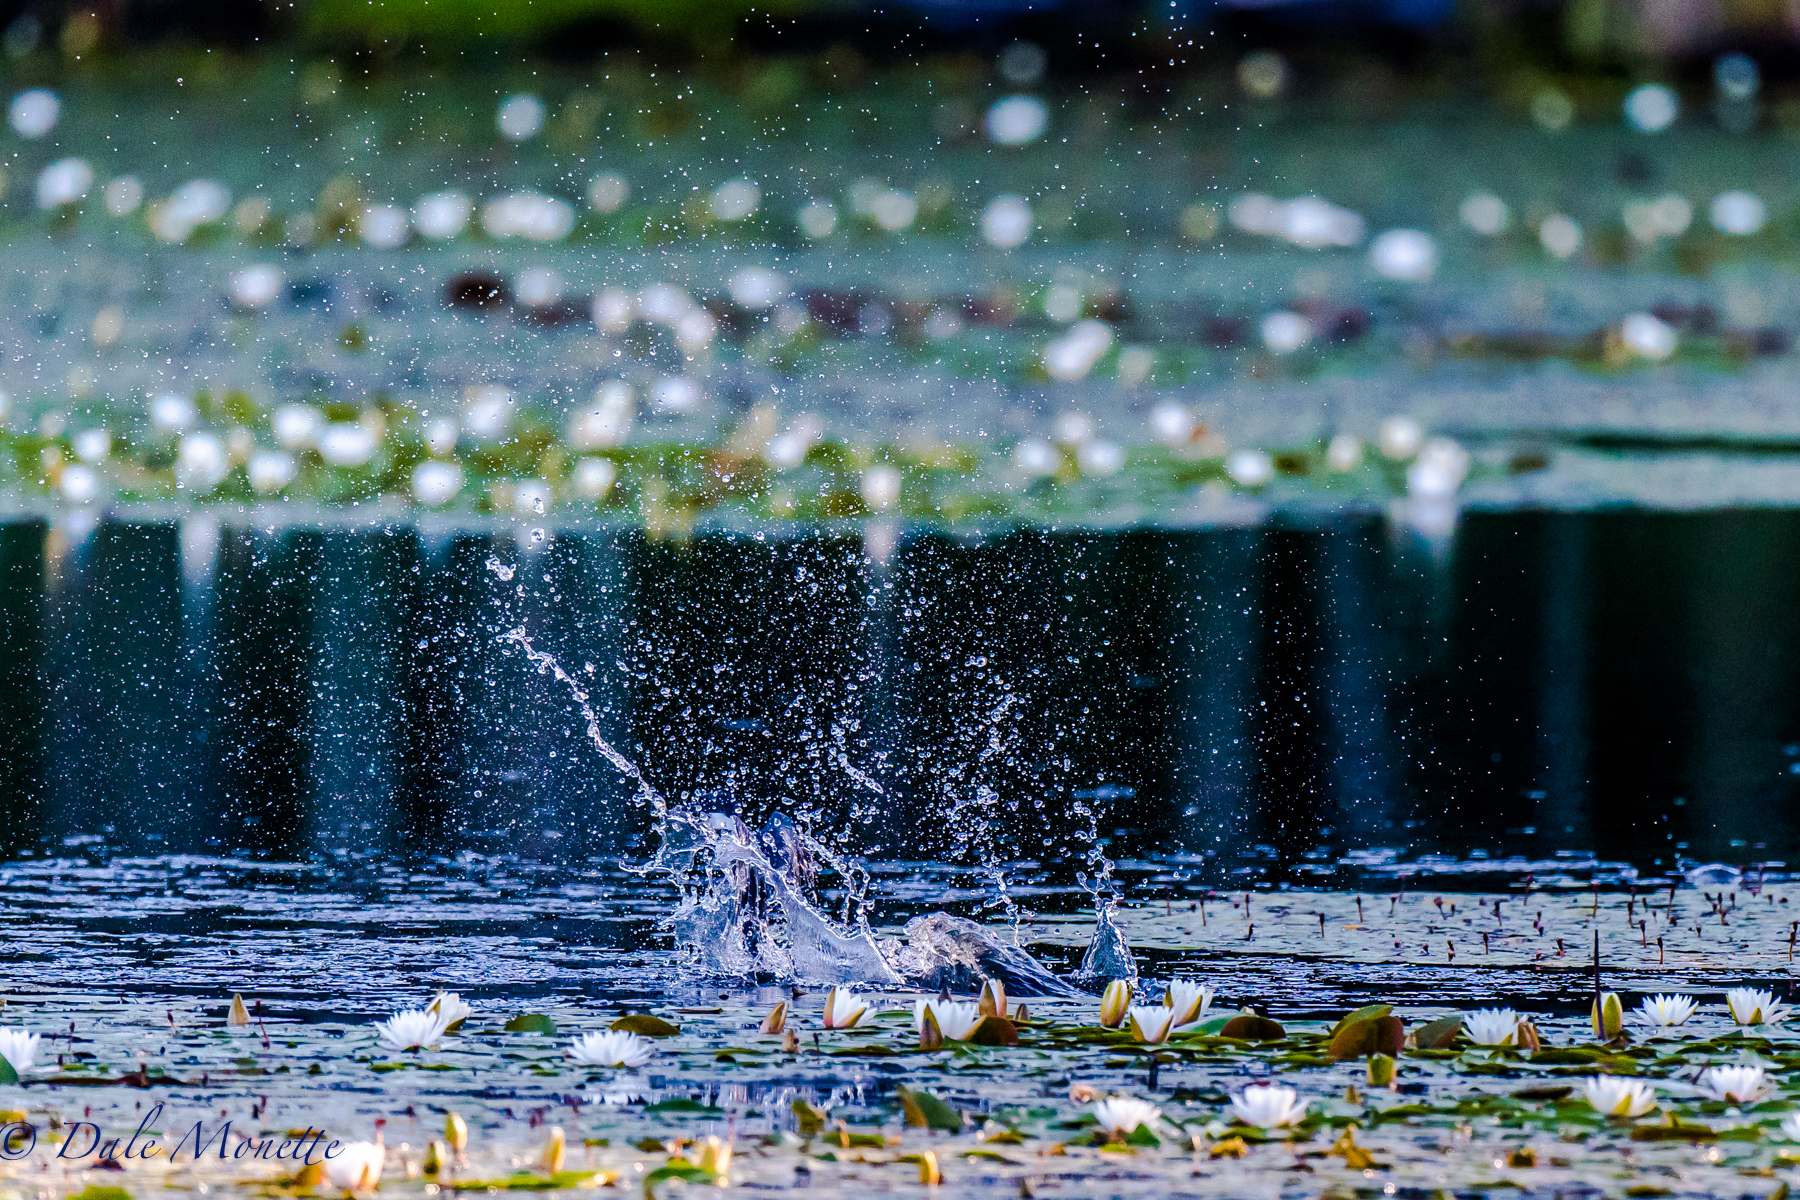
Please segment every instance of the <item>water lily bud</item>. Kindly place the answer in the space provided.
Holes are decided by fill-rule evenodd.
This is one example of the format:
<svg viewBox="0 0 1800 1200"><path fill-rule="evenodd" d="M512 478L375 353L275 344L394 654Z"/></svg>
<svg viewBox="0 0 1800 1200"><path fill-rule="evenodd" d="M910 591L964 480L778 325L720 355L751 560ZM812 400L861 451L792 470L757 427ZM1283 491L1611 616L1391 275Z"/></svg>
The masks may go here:
<svg viewBox="0 0 1800 1200"><path fill-rule="evenodd" d="M786 1030L783 1045L783 1052L790 1054L797 1054L801 1046L800 1040L796 1031L790 1028Z"/></svg>
<svg viewBox="0 0 1800 1200"><path fill-rule="evenodd" d="M1107 1028L1117 1028L1122 1025L1128 1015L1132 994L1131 984L1124 980L1115 980L1109 983L1102 996L1100 1012L1100 1024Z"/></svg>
<svg viewBox="0 0 1800 1200"><path fill-rule="evenodd" d="M449 1153L448 1149L442 1141L433 1138L428 1144L422 1165L423 1172L428 1175L436 1175L442 1172L448 1164Z"/></svg>
<svg viewBox="0 0 1800 1200"><path fill-rule="evenodd" d="M549 1132L549 1138L541 1161L545 1171L553 1175L563 1171L565 1160L565 1133L561 1127L552 1127Z"/></svg>
<svg viewBox="0 0 1800 1200"><path fill-rule="evenodd" d="M938 1049L942 1044L942 1033L934 1012L928 1006L924 1011L920 1022L919 1035L921 1049Z"/></svg>
<svg viewBox="0 0 1800 1200"><path fill-rule="evenodd" d="M1392 1085L1396 1074L1396 1063L1392 1057L1382 1054L1374 1054L1369 1056L1367 1064L1367 1072L1368 1082L1371 1087L1388 1087Z"/></svg>
<svg viewBox="0 0 1800 1200"><path fill-rule="evenodd" d="M228 1018L228 1025L236 1027L247 1026L251 1024L250 1016L240 994L234 993Z"/></svg>
<svg viewBox="0 0 1800 1200"><path fill-rule="evenodd" d="M325 1182L324 1164L314 1162L302 1167L296 1174L294 1178L294 1186L299 1189L306 1189L321 1186Z"/></svg>
<svg viewBox="0 0 1800 1200"><path fill-rule="evenodd" d="M763 1021L760 1031L764 1034L780 1034L785 1028L785 1022L787 1011L787 1002L784 1000L777 1003Z"/></svg>
<svg viewBox="0 0 1800 1200"><path fill-rule="evenodd" d="M1534 1053L1541 1049L1543 1045L1541 1036L1534 1023L1529 1020L1521 1020L1516 1027L1514 1045L1527 1052Z"/></svg>
<svg viewBox="0 0 1800 1200"><path fill-rule="evenodd" d="M978 998L979 1013L984 1016L1005 1016L1007 1011L1006 995L1004 982L994 979L987 979L984 983Z"/></svg>
<svg viewBox="0 0 1800 1200"><path fill-rule="evenodd" d="M446 1115L445 1130L445 1138L451 1148L459 1154L466 1149L468 1142L468 1127L465 1119L454 1112Z"/></svg>
<svg viewBox="0 0 1800 1200"><path fill-rule="evenodd" d="M1597 1040L1606 1041L1618 1037L1622 1030L1622 1003L1617 993L1607 992L1597 998L1591 1007L1590 1018Z"/></svg>
<svg viewBox="0 0 1800 1200"><path fill-rule="evenodd" d="M1021 1003L1016 1009L1013 1019L1015 1023L1022 1023L1030 1020L1028 1008L1025 1004Z"/></svg>
<svg viewBox="0 0 1800 1200"><path fill-rule="evenodd" d="M728 1140L723 1140L716 1136L708 1135L701 1147L698 1164L703 1169L711 1172L721 1181L727 1175L732 1155L732 1143Z"/></svg>
<svg viewBox="0 0 1800 1200"><path fill-rule="evenodd" d="M942 1183L942 1175L934 1152L927 1150L922 1153L919 1160L920 1176L920 1183L928 1185L936 1185Z"/></svg>

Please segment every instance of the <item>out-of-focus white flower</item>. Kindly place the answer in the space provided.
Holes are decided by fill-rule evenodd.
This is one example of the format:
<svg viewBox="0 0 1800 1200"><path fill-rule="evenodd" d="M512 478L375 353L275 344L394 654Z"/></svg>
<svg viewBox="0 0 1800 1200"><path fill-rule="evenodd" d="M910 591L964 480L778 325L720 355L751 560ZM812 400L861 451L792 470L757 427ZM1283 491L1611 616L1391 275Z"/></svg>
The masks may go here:
<svg viewBox="0 0 1800 1200"><path fill-rule="evenodd" d="M514 289L514 293L519 302L529 307L543 307L556 303L564 295L565 283L560 273L551 268L535 267L521 271Z"/></svg>
<svg viewBox="0 0 1800 1200"><path fill-rule="evenodd" d="M834 986L829 990L822 1015L822 1023L826 1029L844 1029L856 1027L868 1015L868 1005L851 988Z"/></svg>
<svg viewBox="0 0 1800 1200"><path fill-rule="evenodd" d="M510 141L523 141L536 136L543 128L546 114L544 105L538 97L530 94L515 94L505 98L497 109L496 124L500 133Z"/></svg>
<svg viewBox="0 0 1800 1200"><path fill-rule="evenodd" d="M1659 995L1642 999L1639 1007L1630 1015L1634 1023L1653 1028L1663 1028L1683 1025L1699 1007L1693 998L1685 995Z"/></svg>
<svg viewBox="0 0 1800 1200"><path fill-rule="evenodd" d="M1745 236L1760 232L1766 221L1766 206L1759 197L1745 191L1728 191L1715 196L1710 207L1710 220L1717 230L1728 235Z"/></svg>
<svg viewBox="0 0 1800 1200"><path fill-rule="evenodd" d="M636 402L633 390L630 385L620 380L608 380L597 389L590 404L576 413L570 420L568 436L571 447L580 452L622 445L629 436L635 420Z"/></svg>
<svg viewBox="0 0 1800 1200"><path fill-rule="evenodd" d="M1297 1090L1285 1086L1265 1083L1251 1085L1232 1098L1232 1113L1243 1124L1261 1128L1275 1128L1295 1123L1304 1116L1306 1105L1299 1101Z"/></svg>
<svg viewBox="0 0 1800 1200"><path fill-rule="evenodd" d="M743 220L754 214L762 201L761 187L753 181L739 179L726 182L715 189L709 200L709 211L719 221L734 222Z"/></svg>
<svg viewBox="0 0 1800 1200"><path fill-rule="evenodd" d="M1252 96L1265 100L1277 98L1285 89L1289 72L1283 56L1273 50L1258 50L1246 55L1238 64L1237 77L1241 86Z"/></svg>
<svg viewBox="0 0 1800 1200"><path fill-rule="evenodd" d="M1362 465L1364 457L1364 447L1362 439L1352 434L1338 434L1332 438L1327 448L1326 456L1327 466L1333 471L1346 472L1354 470Z"/></svg>
<svg viewBox="0 0 1800 1200"><path fill-rule="evenodd" d="M1521 1015L1509 1008L1495 1009L1482 1009L1465 1015L1463 1019L1464 1030L1475 1045L1513 1045Z"/></svg>
<svg viewBox="0 0 1800 1200"><path fill-rule="evenodd" d="M80 461L91 464L102 462L110 456L113 439L111 432L104 427L85 429L72 438L72 448L76 456Z"/></svg>
<svg viewBox="0 0 1800 1200"><path fill-rule="evenodd" d="M384 204L365 206L358 216L357 223L358 235L365 244L377 249L394 249L404 244L410 233L410 217L406 210L395 205Z"/></svg>
<svg viewBox="0 0 1800 1200"><path fill-rule="evenodd" d="M416 464L411 475L411 491L416 502L427 507L438 507L450 502L460 493L464 485L464 471L458 463L432 460Z"/></svg>
<svg viewBox="0 0 1800 1200"><path fill-rule="evenodd" d="M280 268L272 264L260 263L246 266L234 272L230 279L229 290L233 303L242 308L255 310L265 307L279 297L286 278Z"/></svg>
<svg viewBox="0 0 1800 1200"><path fill-rule="evenodd" d="M444 1035L446 1024L438 1013L424 1009L399 1010L394 1016L375 1025L378 1042L385 1049L398 1052L435 1047Z"/></svg>
<svg viewBox="0 0 1800 1200"><path fill-rule="evenodd" d="M1539 225L1539 239L1546 251L1558 259L1567 259L1579 250L1583 239L1581 228L1573 219L1558 212L1547 217Z"/></svg>
<svg viewBox="0 0 1800 1200"><path fill-rule="evenodd" d="M34 140L47 135L56 126L60 113L60 102L55 92L44 89L31 89L15 95L9 107L9 125L23 138Z"/></svg>
<svg viewBox="0 0 1800 1200"><path fill-rule="evenodd" d="M1134 1098L1114 1096L1095 1103L1093 1113L1097 1128L1117 1138L1128 1137L1141 1126L1154 1129L1161 1116L1160 1109L1154 1104Z"/></svg>
<svg viewBox="0 0 1800 1200"><path fill-rule="evenodd" d="M1029 202L1022 196L1007 194L994 198L983 210L979 223L982 239L996 247L1008 249L1021 245L1030 238L1033 228L1033 214Z"/></svg>
<svg viewBox="0 0 1800 1200"><path fill-rule="evenodd" d="M286 488L295 478L297 471L297 461L293 455L284 451L262 451L253 455L247 465L248 479L253 490L260 494L274 494Z"/></svg>
<svg viewBox="0 0 1800 1200"><path fill-rule="evenodd" d="M1092 418L1077 409L1060 413L1055 419L1052 426L1054 440L1061 444L1074 446L1085 443L1094 436L1095 428Z"/></svg>
<svg viewBox="0 0 1800 1200"><path fill-rule="evenodd" d="M428 194L419 198L414 204L411 215L412 223L422 237L431 240L448 240L459 236L466 228L474 208L473 200L463 192L450 190Z"/></svg>
<svg viewBox="0 0 1800 1200"><path fill-rule="evenodd" d="M1625 348L1642 357L1657 361L1670 357L1676 349L1678 339L1674 327L1649 313L1640 312L1627 315L1620 323L1620 339Z"/></svg>
<svg viewBox="0 0 1800 1200"><path fill-rule="evenodd" d="M345 422L333 422L326 425L317 442L317 451L327 464L340 467L358 467L366 465L372 458L379 443L374 431L359 423Z"/></svg>
<svg viewBox="0 0 1800 1200"><path fill-rule="evenodd" d="M800 208L796 215L796 221L803 233L809 238L818 239L830 236L835 230L837 217L835 208L830 202L815 199Z"/></svg>
<svg viewBox="0 0 1800 1200"><path fill-rule="evenodd" d="M1459 215L1464 224L1474 231L1484 236L1495 236L1505 231L1510 223L1510 214L1507 206L1501 198L1490 193L1475 193L1466 198L1459 208Z"/></svg>
<svg viewBox="0 0 1800 1200"><path fill-rule="evenodd" d="M728 281L728 289L735 303L746 309L759 310L768 308L787 295L789 290L786 278L769 269L757 267L746 267L735 272Z"/></svg>
<svg viewBox="0 0 1800 1200"><path fill-rule="evenodd" d="M464 400L463 428L476 441L493 441L502 438L511 426L515 409L511 394L504 388L492 385L475 385L465 389Z"/></svg>
<svg viewBox="0 0 1800 1200"><path fill-rule="evenodd" d="M684 291L676 286L664 283L656 283L642 290L637 297L636 306L638 314L647 320L673 327L684 316L696 307L691 297Z"/></svg>
<svg viewBox="0 0 1800 1200"><path fill-rule="evenodd" d="M1752 1064L1708 1067L1697 1079L1696 1086L1714 1100L1743 1104L1754 1104L1775 1090L1775 1082L1768 1078L1764 1066Z"/></svg>
<svg viewBox="0 0 1800 1200"><path fill-rule="evenodd" d="M530 513L540 516L544 515L553 500L552 490L547 482L540 479L520 480L515 484L512 499L512 508L515 513Z"/></svg>
<svg viewBox="0 0 1800 1200"><path fill-rule="evenodd" d="M1042 136L1048 125L1048 111L1043 101L1033 96L1010 96L1000 100L990 107L985 117L985 126L990 140L1003 145L1020 145L1028 143Z"/></svg>
<svg viewBox="0 0 1800 1200"><path fill-rule="evenodd" d="M1432 278L1437 267L1438 253L1435 241L1429 234L1413 229L1395 229L1383 232L1371 243L1369 260L1374 270L1383 277L1406 282L1424 282Z"/></svg>
<svg viewBox="0 0 1800 1200"><path fill-rule="evenodd" d="M1679 195L1670 194L1653 201L1635 201L1624 205L1623 220L1630 235L1638 242L1650 243L1661 237L1677 237L1685 232L1692 220L1693 210L1691 202Z"/></svg>
<svg viewBox="0 0 1800 1200"><path fill-rule="evenodd" d="M585 1034L573 1040L568 1048L568 1056L577 1063L590 1066L636 1069L646 1064L656 1053L653 1040L632 1032L610 1030Z"/></svg>
<svg viewBox="0 0 1800 1200"><path fill-rule="evenodd" d="M5 1058L21 1078L35 1065L41 1035L20 1028L0 1028L0 1058Z"/></svg>
<svg viewBox="0 0 1800 1200"><path fill-rule="evenodd" d="M1096 438L1082 443L1077 449L1077 465L1083 474L1094 477L1107 477L1117 474L1126 464L1126 455L1124 449L1116 443L1109 440Z"/></svg>
<svg viewBox="0 0 1800 1200"><path fill-rule="evenodd" d="M1213 1000L1214 992L1211 987L1191 980L1170 980L1165 993L1165 1003L1175 1010L1174 1026L1178 1027L1202 1021Z"/></svg>
<svg viewBox="0 0 1800 1200"><path fill-rule="evenodd" d="M1015 469L1026 476L1041 476L1053 474L1061 468L1061 455L1055 446L1042 438L1026 438L1017 443L1013 451L1012 462Z"/></svg>
<svg viewBox="0 0 1800 1200"><path fill-rule="evenodd" d="M178 450L174 468L178 487L202 494L209 492L225 478L230 469L229 457L220 439L212 434L203 432L191 434L183 438Z"/></svg>
<svg viewBox="0 0 1800 1200"><path fill-rule="evenodd" d="M1228 220L1244 232L1280 238L1300 247L1354 246L1362 241L1367 227L1361 215L1314 196L1309 196L1283 201L1258 193L1248 193L1233 200L1227 210Z"/></svg>
<svg viewBox="0 0 1800 1200"><path fill-rule="evenodd" d="M1080 288L1068 283L1051 285L1044 294L1043 307L1046 316L1059 323L1067 324L1079 318L1084 310L1085 298Z"/></svg>
<svg viewBox="0 0 1800 1200"><path fill-rule="evenodd" d="M606 172L595 176L589 183L586 196L590 208L597 213L610 214L622 207L630 196L630 187L626 177L616 172Z"/></svg>
<svg viewBox="0 0 1800 1200"><path fill-rule="evenodd" d="M1657 1103L1653 1086L1639 1079L1606 1075L1587 1077L1583 1082L1584 1097L1595 1110L1609 1116L1636 1117L1655 1109Z"/></svg>
<svg viewBox="0 0 1800 1200"><path fill-rule="evenodd" d="M1131 1006L1127 1019L1127 1027L1135 1039L1143 1044L1158 1045L1166 1041L1174 1022L1176 1011L1165 1005L1149 1006Z"/></svg>
<svg viewBox="0 0 1800 1200"><path fill-rule="evenodd" d="M693 380L678 376L661 378L652 389L652 404L657 411L680 414L692 412L698 409L700 404L700 389Z"/></svg>
<svg viewBox="0 0 1800 1200"><path fill-rule="evenodd" d="M461 428L456 420L448 418L437 418L428 422L423 432L423 439L430 453L439 457L446 456L452 452L457 442Z"/></svg>
<svg viewBox="0 0 1800 1200"><path fill-rule="evenodd" d="M1285 310L1271 313L1264 317L1260 325L1260 332L1265 345L1273 354L1284 355L1296 351L1312 340L1315 332L1313 324L1305 316Z"/></svg>
<svg viewBox="0 0 1800 1200"><path fill-rule="evenodd" d="M1769 991L1746 988L1734 988L1726 992L1726 1008L1736 1024L1746 1026L1779 1024L1786 1020L1791 1010L1789 1006L1775 1003L1773 994Z"/></svg>
<svg viewBox="0 0 1800 1200"><path fill-rule="evenodd" d="M197 417L197 410L192 399L172 393L166 393L154 397L149 403L149 414L152 424L161 431L180 432L191 426Z"/></svg>
<svg viewBox="0 0 1800 1200"><path fill-rule="evenodd" d="M1098 320L1089 319L1076 322L1062 337L1053 341L1045 348L1043 359L1046 372L1053 378L1062 381L1072 381L1085 377L1113 345L1114 335L1109 326Z"/></svg>
<svg viewBox="0 0 1800 1200"><path fill-rule="evenodd" d="M59 488L66 499L78 504L85 504L92 500L97 493L99 480L95 472L89 467L82 465L70 465L63 468L58 481Z"/></svg>
<svg viewBox="0 0 1800 1200"><path fill-rule="evenodd" d="M635 300L628 292L619 288L607 288L597 293L592 303L591 315L596 328L603 333L621 333L628 330L636 310Z"/></svg>
<svg viewBox="0 0 1800 1200"><path fill-rule="evenodd" d="M1273 479L1273 461L1265 451L1254 449L1242 449L1230 453L1225 460L1225 469L1228 476L1242 486L1253 487L1265 485Z"/></svg>
<svg viewBox="0 0 1800 1200"><path fill-rule="evenodd" d="M868 207L868 213L881 228L890 232L898 232L909 228L917 218L918 203L913 194L895 189L886 189L873 196Z"/></svg>
<svg viewBox="0 0 1800 1200"><path fill-rule="evenodd" d="M876 463L863 470L860 485L860 494L871 510L880 512L890 508L900 499L903 481L902 473L890 464Z"/></svg>
<svg viewBox="0 0 1800 1200"><path fill-rule="evenodd" d="M144 188L136 176L127 175L114 178L108 182L104 191L104 201L110 216L123 217L135 211L143 202Z"/></svg>
<svg viewBox="0 0 1800 1200"><path fill-rule="evenodd" d="M1800 1141L1800 1111L1791 1112L1784 1117L1779 1127L1781 1134L1790 1140Z"/></svg>
<svg viewBox="0 0 1800 1200"><path fill-rule="evenodd" d="M337 1191L359 1195L373 1192L377 1189L385 1162L385 1148L381 1142L359 1142L343 1145L336 1157L323 1159L324 1174L331 1187Z"/></svg>
<svg viewBox="0 0 1800 1200"><path fill-rule="evenodd" d="M573 475L576 493L585 499L596 500L605 496L617 479L618 472L616 464L610 459L602 457L584 457L578 461Z"/></svg>
<svg viewBox="0 0 1800 1200"><path fill-rule="evenodd" d="M1468 452L1455 441L1445 438L1432 438L1425 442L1418 455L1407 469L1408 494L1421 499L1443 499L1455 494L1467 475L1470 459Z"/></svg>
<svg viewBox="0 0 1800 1200"><path fill-rule="evenodd" d="M1170 446L1184 446L1191 443L1197 425L1193 413L1183 405L1173 401L1163 401L1151 411L1151 424L1158 438Z"/></svg>
<svg viewBox="0 0 1800 1200"><path fill-rule="evenodd" d="M230 208L230 192L214 179L191 180L177 188L168 199L153 207L149 222L153 234L165 242L184 243L199 227L216 223L224 219Z"/></svg>
<svg viewBox="0 0 1800 1200"><path fill-rule="evenodd" d="M1123 384L1140 384L1148 378L1156 363L1156 352L1147 346L1131 345L1121 349L1117 361L1117 377Z"/></svg>
<svg viewBox="0 0 1800 1200"><path fill-rule="evenodd" d="M565 239L574 228L575 216L573 207L563 200L534 191L526 190L488 201L482 208L481 221L485 231L494 238L522 237L537 242L553 242Z"/></svg>
<svg viewBox="0 0 1800 1200"><path fill-rule="evenodd" d="M823 430L817 418L804 414L795 419L788 429L770 440L765 447L764 456L770 464L780 469L791 469L800 465L812 447L822 440Z"/></svg>
<svg viewBox="0 0 1800 1200"><path fill-rule="evenodd" d="M277 408L271 418L273 433L278 442L291 450L308 449L315 447L325 424L325 416L320 410L311 406L299 404L289 404Z"/></svg>
<svg viewBox="0 0 1800 1200"><path fill-rule="evenodd" d="M718 333L718 322L706 308L696 307L683 314L675 324L674 330L678 345L689 354L698 353L711 343Z"/></svg>
<svg viewBox="0 0 1800 1200"><path fill-rule="evenodd" d="M1424 440L1423 428L1416 419L1405 415L1395 415L1384 419L1378 429L1378 445L1384 456L1397 460L1406 460L1417 454Z"/></svg>
<svg viewBox="0 0 1800 1200"><path fill-rule="evenodd" d="M39 174L36 184L37 205L43 209L53 209L79 201L86 196L93 183L94 173L90 163L80 158L70 157L54 161Z"/></svg>
<svg viewBox="0 0 1800 1200"><path fill-rule="evenodd" d="M1658 84L1645 84L1634 89L1626 96L1623 107L1627 123L1637 131L1649 133L1660 132L1673 124L1679 115L1680 103L1675 93L1668 87Z"/></svg>

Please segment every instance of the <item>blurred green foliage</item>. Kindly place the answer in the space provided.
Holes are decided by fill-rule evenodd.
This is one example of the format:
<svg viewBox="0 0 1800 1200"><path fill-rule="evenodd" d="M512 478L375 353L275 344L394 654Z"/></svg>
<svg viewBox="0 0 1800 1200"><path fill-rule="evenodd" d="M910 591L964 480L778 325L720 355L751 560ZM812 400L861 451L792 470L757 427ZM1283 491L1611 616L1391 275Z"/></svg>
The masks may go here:
<svg viewBox="0 0 1800 1200"><path fill-rule="evenodd" d="M788 15L811 8L811 0L598 0L313 0L305 7L304 28L314 38L329 41L394 42L427 37L438 43L487 38L542 42L576 26L613 23L682 40L724 34L753 12Z"/></svg>

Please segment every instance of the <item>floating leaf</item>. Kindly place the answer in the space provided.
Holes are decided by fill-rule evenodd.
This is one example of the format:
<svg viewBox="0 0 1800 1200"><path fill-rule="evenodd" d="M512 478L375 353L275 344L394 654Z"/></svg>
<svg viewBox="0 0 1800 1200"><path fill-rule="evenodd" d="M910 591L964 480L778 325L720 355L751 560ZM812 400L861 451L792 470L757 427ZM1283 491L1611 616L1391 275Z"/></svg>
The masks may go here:
<svg viewBox="0 0 1800 1200"><path fill-rule="evenodd" d="M1561 1085L1545 1083L1526 1085L1510 1093L1513 1099L1532 1101L1553 1101L1567 1098L1574 1090L1572 1085Z"/></svg>
<svg viewBox="0 0 1800 1200"><path fill-rule="evenodd" d="M1404 1022L1399 1018L1384 1013L1341 1025L1330 1043L1326 1056L1333 1062L1379 1054L1391 1056L1400 1054L1404 1044L1405 1034Z"/></svg>
<svg viewBox="0 0 1800 1200"><path fill-rule="evenodd" d="M790 1107L797 1121L800 1134L804 1137L818 1136L823 1130L827 1118L826 1113L813 1107L805 1099L796 1097L791 1103Z"/></svg>
<svg viewBox="0 0 1800 1200"><path fill-rule="evenodd" d="M646 1106L645 1112L713 1112L720 1111L717 1106L711 1106L688 1097L673 1097Z"/></svg>
<svg viewBox="0 0 1800 1200"><path fill-rule="evenodd" d="M3 1056L0 1056L0 1085L15 1084L19 1083L19 1077L11 1062Z"/></svg>
<svg viewBox="0 0 1800 1200"><path fill-rule="evenodd" d="M1017 1046L1019 1042L1017 1027L1008 1018L997 1016L986 1016L979 1019L966 1040L971 1044L987 1046Z"/></svg>
<svg viewBox="0 0 1800 1200"><path fill-rule="evenodd" d="M1439 1050L1449 1048L1463 1027L1463 1017L1459 1014L1438 1019L1419 1027L1412 1036L1412 1041L1417 1048L1423 1050Z"/></svg>
<svg viewBox="0 0 1800 1200"><path fill-rule="evenodd" d="M905 1113L905 1124L914 1127L921 1127L956 1132L963 1128L962 1114L931 1093L899 1086L897 1092Z"/></svg>
<svg viewBox="0 0 1800 1200"><path fill-rule="evenodd" d="M132 1200L131 1193L123 1187L97 1184L91 1184L79 1192L74 1194L69 1200Z"/></svg>
<svg viewBox="0 0 1800 1200"><path fill-rule="evenodd" d="M617 1019L608 1027L612 1030L630 1032L653 1038L667 1037L679 1033L679 1027L669 1023L651 1014L631 1014Z"/></svg>
<svg viewBox="0 0 1800 1200"><path fill-rule="evenodd" d="M1126 1144L1134 1146L1160 1146L1161 1142L1147 1125L1140 1123L1125 1140Z"/></svg>
<svg viewBox="0 0 1800 1200"><path fill-rule="evenodd" d="M1210 1148L1210 1157L1215 1159L1224 1157L1241 1158L1248 1152L1249 1148L1245 1140L1240 1136L1234 1136L1214 1143Z"/></svg>
<svg viewBox="0 0 1800 1200"><path fill-rule="evenodd" d="M1224 1037L1263 1042L1279 1040L1286 1036L1285 1030L1279 1023L1253 1013L1240 1013L1230 1018L1219 1031L1219 1035Z"/></svg>
<svg viewBox="0 0 1800 1200"><path fill-rule="evenodd" d="M1392 1005L1380 1004L1365 1006L1351 1012L1339 1020L1328 1033L1332 1038L1349 1026L1364 1020L1371 1020L1391 1015Z"/></svg>
<svg viewBox="0 0 1800 1200"><path fill-rule="evenodd" d="M557 1031L553 1020L544 1014L534 1013L526 1013L509 1019L504 1026L505 1032L534 1033L548 1035L555 1035Z"/></svg>
<svg viewBox="0 0 1800 1200"><path fill-rule="evenodd" d="M1375 1161L1365 1149L1356 1145L1354 1139L1355 1125L1345 1127L1341 1135L1327 1153L1343 1158L1346 1166L1354 1170L1373 1169L1376 1165Z"/></svg>

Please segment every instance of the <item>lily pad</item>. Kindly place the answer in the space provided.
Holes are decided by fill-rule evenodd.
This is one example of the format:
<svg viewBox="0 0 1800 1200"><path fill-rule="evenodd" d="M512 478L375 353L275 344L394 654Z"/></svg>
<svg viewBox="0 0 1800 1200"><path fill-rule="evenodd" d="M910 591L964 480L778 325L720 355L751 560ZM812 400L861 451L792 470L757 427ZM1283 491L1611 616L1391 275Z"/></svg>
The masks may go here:
<svg viewBox="0 0 1800 1200"><path fill-rule="evenodd" d="M823 1111L813 1108L805 1099L796 1097L791 1103L790 1108L796 1118L800 1134L804 1137L818 1136L822 1132L827 1116Z"/></svg>
<svg viewBox="0 0 1800 1200"><path fill-rule="evenodd" d="M546 1015L537 1013L526 1013L509 1019L504 1026L505 1032L534 1033L554 1036L557 1031L553 1020Z"/></svg>
<svg viewBox="0 0 1800 1200"><path fill-rule="evenodd" d="M987 1046L1017 1046L1019 1042L1018 1030L1012 1021L1003 1017L990 1015L980 1019L971 1031L967 1041L972 1044Z"/></svg>
<svg viewBox="0 0 1800 1200"><path fill-rule="evenodd" d="M679 1027L650 1014L631 1014L617 1019L608 1027L612 1030L629 1032L652 1038L663 1038L679 1033Z"/></svg>
<svg viewBox="0 0 1800 1200"><path fill-rule="evenodd" d="M1251 1041L1264 1042L1279 1040L1286 1036L1285 1029L1278 1023L1265 1017L1249 1013L1241 1013L1229 1019L1219 1032L1220 1036Z"/></svg>
<svg viewBox="0 0 1800 1200"><path fill-rule="evenodd" d="M896 1089L905 1114L906 1126L928 1128L954 1132L960 1131L964 1124L962 1114L931 1093L912 1089L902 1086Z"/></svg>
<svg viewBox="0 0 1800 1200"><path fill-rule="evenodd" d="M1334 1038L1348 1027L1364 1020L1372 1020L1391 1015L1392 1006L1385 1004L1375 1004L1362 1007L1349 1013L1338 1021L1328 1033Z"/></svg>
<svg viewBox="0 0 1800 1200"><path fill-rule="evenodd" d="M0 1055L0 1085L15 1084L19 1083L19 1076L10 1061L4 1057Z"/></svg>
<svg viewBox="0 0 1800 1200"><path fill-rule="evenodd" d="M1418 1050L1437 1050L1449 1048L1463 1027L1463 1018L1459 1013L1430 1022L1418 1028L1413 1035L1413 1040Z"/></svg>
<svg viewBox="0 0 1800 1200"><path fill-rule="evenodd" d="M1330 1043L1326 1056L1334 1062L1380 1054L1398 1057L1403 1047L1405 1038L1405 1027L1402 1019L1384 1013L1341 1025Z"/></svg>

